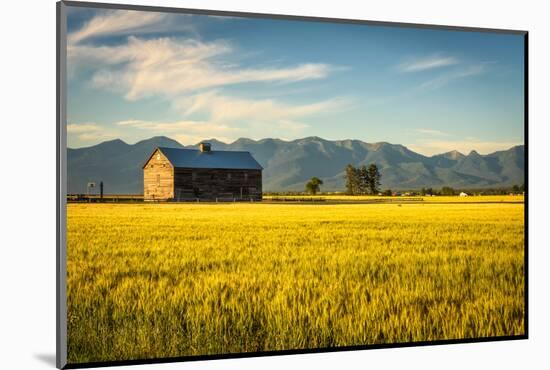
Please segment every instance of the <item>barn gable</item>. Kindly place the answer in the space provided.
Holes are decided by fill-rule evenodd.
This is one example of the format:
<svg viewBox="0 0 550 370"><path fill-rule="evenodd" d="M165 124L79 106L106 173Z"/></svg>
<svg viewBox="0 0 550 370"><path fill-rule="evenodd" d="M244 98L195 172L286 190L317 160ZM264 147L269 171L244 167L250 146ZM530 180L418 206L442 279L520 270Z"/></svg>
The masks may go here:
<svg viewBox="0 0 550 370"><path fill-rule="evenodd" d="M149 167L152 165L154 166L155 161L159 161L163 160L165 164L167 164L173 167L172 164L163 152L157 147L151 154L142 166L142 169L145 169L148 165Z"/></svg>
<svg viewBox="0 0 550 370"><path fill-rule="evenodd" d="M173 186L174 180L174 168L166 156L157 148L151 155L147 161L143 166L144 172L144 196L147 198L151 198L164 199L173 198L174 194L174 190Z"/></svg>

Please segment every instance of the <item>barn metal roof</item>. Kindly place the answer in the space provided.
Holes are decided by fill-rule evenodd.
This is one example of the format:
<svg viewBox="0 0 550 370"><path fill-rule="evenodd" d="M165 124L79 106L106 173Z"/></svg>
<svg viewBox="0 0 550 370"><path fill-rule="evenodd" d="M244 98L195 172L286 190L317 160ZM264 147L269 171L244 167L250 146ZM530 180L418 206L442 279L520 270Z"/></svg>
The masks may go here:
<svg viewBox="0 0 550 370"><path fill-rule="evenodd" d="M181 168L192 168L225 169L236 169L263 170L262 166L255 160L249 152L245 151L224 151L214 150L207 152L201 152L200 150L159 147L158 149L162 152L174 167Z"/></svg>

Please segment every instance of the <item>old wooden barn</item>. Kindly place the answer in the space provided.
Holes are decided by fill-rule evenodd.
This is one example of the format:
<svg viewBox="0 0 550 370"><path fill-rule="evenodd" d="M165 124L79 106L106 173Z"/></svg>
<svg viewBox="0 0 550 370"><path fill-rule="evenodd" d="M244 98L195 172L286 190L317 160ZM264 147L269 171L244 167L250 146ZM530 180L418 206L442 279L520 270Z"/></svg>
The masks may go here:
<svg viewBox="0 0 550 370"><path fill-rule="evenodd" d="M262 200L262 168L249 152L239 151L213 151L209 143L200 143L199 150L170 148L160 147L155 149L143 166L144 180L144 197L145 201L160 200L174 200L179 201L195 199L222 200Z"/></svg>

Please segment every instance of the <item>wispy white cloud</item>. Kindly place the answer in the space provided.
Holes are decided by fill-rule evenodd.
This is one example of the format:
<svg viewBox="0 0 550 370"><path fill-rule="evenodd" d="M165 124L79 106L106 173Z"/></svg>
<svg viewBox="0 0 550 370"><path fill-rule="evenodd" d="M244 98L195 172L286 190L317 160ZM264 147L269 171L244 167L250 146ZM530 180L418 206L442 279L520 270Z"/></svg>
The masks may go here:
<svg viewBox="0 0 550 370"><path fill-rule="evenodd" d="M94 17L89 21L79 30L68 35L68 43L75 44L94 37L108 35L127 34L140 31L154 31L154 29L147 29L152 25L158 24L167 18L168 14L157 12L129 11L108 11Z"/></svg>
<svg viewBox="0 0 550 370"><path fill-rule="evenodd" d="M391 104L396 104L396 100L412 100L420 94L433 91L440 89L459 80L484 74L488 72L490 65L496 62L482 62L474 64L466 64L460 63L447 69L439 71L434 71L429 75L435 76L416 84L412 84L408 87L398 90L395 94L384 96L377 96L363 102L364 105L377 106ZM429 134L426 130L423 134Z"/></svg>
<svg viewBox="0 0 550 370"><path fill-rule="evenodd" d="M130 36L127 43L121 45L109 46L69 45L68 56L73 64L92 65L99 69L92 75L93 86L120 91L129 101L149 96L160 95L168 98L202 89L252 82L281 82L286 83L325 78L333 70L330 65L319 63L305 63L290 67L270 68L247 68L236 65L224 65L216 58L222 55L230 55L234 50L227 42L217 41L207 43L190 39L161 38L148 40Z"/></svg>
<svg viewBox="0 0 550 370"><path fill-rule="evenodd" d="M117 137L117 133L111 130L101 126L95 123L71 123L67 125L67 133L70 139L76 139L82 142L94 142L113 139Z"/></svg>
<svg viewBox="0 0 550 370"><path fill-rule="evenodd" d="M161 135L168 134L187 143L198 138L212 137L234 139L245 129L247 137L263 131L266 135L283 131L299 133L310 127L301 119L321 113L332 112L344 109L352 104L351 99L337 98L308 103L283 103L271 97L262 98L252 98L228 96L225 88L238 84L287 84L310 80L324 79L335 71L345 70L345 67L319 63L300 63L292 65L271 61L269 65L249 67L239 62L246 53L224 40L203 41L198 37L192 38L182 35L170 37L145 37L144 33L160 29L167 18L155 13L145 18L140 16L147 13L121 11L101 14L93 18L80 29L69 35L68 53L69 65L75 68L87 68L91 73L90 83L94 88L112 90L131 102L148 97L159 97L171 103L172 109L181 115L181 120L173 122L160 122L136 120L121 121L112 125L113 132L132 131L134 138L138 131ZM110 34L129 35L122 42L115 44L98 44L93 38ZM80 134L91 135L100 131L80 127Z"/></svg>
<svg viewBox="0 0 550 370"><path fill-rule="evenodd" d="M211 122L186 120L185 121L165 122L138 120L125 120L114 123L117 126L123 128L130 128L147 131L147 136L163 135L167 135L175 139L184 144L193 144L201 140L211 138L215 138L219 140L228 142L237 137L242 132L241 128Z"/></svg>
<svg viewBox="0 0 550 370"><path fill-rule="evenodd" d="M67 125L67 131L69 134L76 133L81 133L86 132L97 131L101 129L97 124L93 123L80 123L78 124L72 123Z"/></svg>
<svg viewBox="0 0 550 370"><path fill-rule="evenodd" d="M205 138L214 138L224 141L230 141L242 136L255 137L258 132L280 135L281 132L300 134L311 126L299 120L322 113L344 109L351 103L347 99L339 98L310 104L296 105L289 105L270 100L257 100L224 96L215 91L211 91L182 99L177 103L175 108L180 111L185 120L173 122L164 122L137 120L127 120L116 122L115 126L127 129L136 129L148 132L148 135L169 135L177 138L183 143L190 144ZM191 119L195 114L205 118L201 120Z"/></svg>
<svg viewBox="0 0 550 370"><path fill-rule="evenodd" d="M191 117L195 115L205 116L208 122L222 122L229 125L237 125L246 131L248 135L258 137L257 133L261 132L263 136L270 135L279 136L281 132L291 132L298 136L311 126L301 120L321 114L339 112L353 106L353 99L340 97L307 104L288 104L269 99L256 99L240 98L224 95L217 91L210 91L205 93L198 94L177 100L174 107L185 117Z"/></svg>
<svg viewBox="0 0 550 370"><path fill-rule="evenodd" d="M242 98L231 97L219 94L216 90L194 95L190 97L183 98L175 102L175 108L179 110L185 117L197 113L204 113L208 114L210 120L217 122L251 121L260 122L271 122L283 120L289 120L302 117L314 115L320 113L332 112L344 109L352 104L351 99L341 98L336 98L309 104L295 105L284 104L270 99L259 100Z"/></svg>
<svg viewBox="0 0 550 370"><path fill-rule="evenodd" d="M433 55L427 57L417 58L407 61L399 65L398 69L403 72L416 72L434 69L449 66L458 64L460 62L457 58L450 56Z"/></svg>
<svg viewBox="0 0 550 370"><path fill-rule="evenodd" d="M119 137L119 135L114 134L107 132L102 132L96 131L94 132L90 132L82 133L78 135L78 140L82 141L83 142L88 142L95 143L115 139Z"/></svg>
<svg viewBox="0 0 550 370"><path fill-rule="evenodd" d="M500 150L505 150L523 143L510 141L485 141L471 138L466 140L426 140L406 145L406 146L412 150L427 156L444 153L456 150L462 153L467 154L474 150L481 154L488 154Z"/></svg>
<svg viewBox="0 0 550 370"><path fill-rule="evenodd" d="M67 51L70 66L92 67L94 71L91 82L95 87L111 89L122 93L127 100L135 100L149 96L161 96L169 98L207 88L254 82L273 83L288 83L325 78L333 71L345 68L321 63L302 63L291 66L254 67L244 67L235 61L243 57L243 51L236 50L229 42L221 40L207 42L201 41L197 33L191 36L145 38L136 36L150 32L170 29L171 32L186 27L192 29L191 15L188 22L169 14L134 11L107 11L95 16L80 29L69 34ZM128 35L127 41L113 45L100 45L83 42L100 35Z"/></svg>
<svg viewBox="0 0 550 370"><path fill-rule="evenodd" d="M470 65L463 68L457 69L454 70L424 82L419 87L420 90L433 90L438 89L454 81L469 77L480 75L487 71L487 63L480 63L480 64Z"/></svg>
<svg viewBox="0 0 550 370"><path fill-rule="evenodd" d="M132 127L145 130L161 132L187 131L199 134L236 132L241 130L239 128L231 127L225 125L199 121L187 121L165 122L148 121L138 120L127 120L116 122L115 125L120 126Z"/></svg>

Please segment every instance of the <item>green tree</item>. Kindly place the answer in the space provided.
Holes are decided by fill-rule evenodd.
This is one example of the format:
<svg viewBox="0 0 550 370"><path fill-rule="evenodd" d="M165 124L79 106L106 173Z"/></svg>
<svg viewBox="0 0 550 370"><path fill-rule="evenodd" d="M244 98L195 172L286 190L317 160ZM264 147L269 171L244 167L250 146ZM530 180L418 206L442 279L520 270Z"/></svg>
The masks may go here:
<svg viewBox="0 0 550 370"><path fill-rule="evenodd" d="M388 189L384 191L383 194L385 196L392 196L393 193L391 189Z"/></svg>
<svg viewBox="0 0 550 370"><path fill-rule="evenodd" d="M376 164L371 164L368 168L368 189L370 194L377 194L379 190L378 190L380 186L381 175Z"/></svg>
<svg viewBox="0 0 550 370"><path fill-rule="evenodd" d="M350 195L354 195L359 193L360 191L360 187L359 183L360 183L359 171L354 167L350 164L348 164L345 169L346 189L346 193Z"/></svg>
<svg viewBox="0 0 550 370"><path fill-rule="evenodd" d="M324 182L320 179L316 177L312 177L309 182L306 183L305 187L307 192L314 195L318 192L320 191L320 185L324 184L322 183Z"/></svg>
<svg viewBox="0 0 550 370"><path fill-rule="evenodd" d="M370 176L366 166L364 165L360 167L362 168L356 169L356 170L358 174L358 191L360 194L364 194L368 192L370 180Z"/></svg>
<svg viewBox="0 0 550 370"><path fill-rule="evenodd" d="M517 193L520 191L520 187L517 185L513 185L512 190L512 192Z"/></svg>
<svg viewBox="0 0 550 370"><path fill-rule="evenodd" d="M446 186L444 186L441 190L441 194L444 195L455 195L455 192L453 188Z"/></svg>

